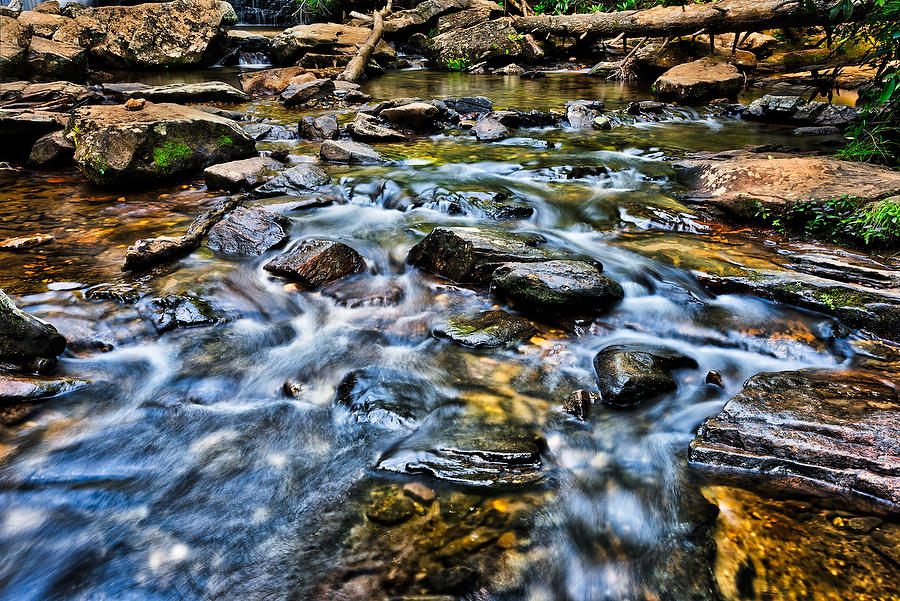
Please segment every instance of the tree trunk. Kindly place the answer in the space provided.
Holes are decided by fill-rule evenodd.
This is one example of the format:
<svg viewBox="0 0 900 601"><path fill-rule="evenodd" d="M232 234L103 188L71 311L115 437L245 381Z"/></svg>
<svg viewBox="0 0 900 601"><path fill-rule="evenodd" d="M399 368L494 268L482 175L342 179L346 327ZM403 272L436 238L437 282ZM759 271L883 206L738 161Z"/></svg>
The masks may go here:
<svg viewBox="0 0 900 601"><path fill-rule="evenodd" d="M384 16L391 12L392 0L388 0L386 5L381 11L373 11L373 16L374 20L373 27L371 32L365 41L360 47L357 53L350 61L345 69L336 79L341 81L356 82L362 77L376 47L382 38L384 31Z"/></svg>
<svg viewBox="0 0 900 601"><path fill-rule="evenodd" d="M568 36L588 36L608 38L623 34L628 37L660 37L690 35L702 29L711 34L761 30L773 28L822 25L828 23L829 8L833 0L724 0L718 3L666 7L658 6L650 9L603 13L563 15L558 16L540 15L513 18L513 26L520 33ZM859 19L873 4L873 0L859 0L849 20Z"/></svg>

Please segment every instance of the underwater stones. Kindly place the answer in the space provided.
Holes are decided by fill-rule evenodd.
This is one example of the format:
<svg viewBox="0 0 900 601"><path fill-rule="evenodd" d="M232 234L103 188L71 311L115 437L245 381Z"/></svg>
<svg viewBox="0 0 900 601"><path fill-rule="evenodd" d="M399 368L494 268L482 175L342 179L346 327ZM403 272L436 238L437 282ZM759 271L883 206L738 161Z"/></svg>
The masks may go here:
<svg viewBox="0 0 900 601"><path fill-rule="evenodd" d="M317 117L308 116L301 118L298 124L298 134L301 139L318 140L332 139L336 137L339 131L339 127L336 115L330 114Z"/></svg>
<svg viewBox="0 0 900 601"><path fill-rule="evenodd" d="M413 516L416 512L415 502L410 498L402 494L400 490L395 487L388 486L371 491L368 505L365 512L367 518L382 525L394 525L404 522Z"/></svg>
<svg viewBox="0 0 900 601"><path fill-rule="evenodd" d="M305 240L287 252L277 257L264 266L266 271L298 283L308 288L316 288L349 275L362 272L365 268L365 261L357 251L343 243L326 240L313 240Z"/></svg>
<svg viewBox="0 0 900 601"><path fill-rule="evenodd" d="M466 414L462 408L447 406L432 413L418 429L382 456L377 465L379 469L406 474L427 474L438 479L475 487L504 488L535 484L543 478L541 454L546 444L531 426L508 420L489 422L483 417Z"/></svg>
<svg viewBox="0 0 900 601"><path fill-rule="evenodd" d="M463 315L451 317L434 329L434 334L439 337L448 338L459 345L477 348L490 348L511 345L531 337L536 331L532 323L526 319L512 315L502 310L494 310L480 312L473 315Z"/></svg>
<svg viewBox="0 0 900 601"><path fill-rule="evenodd" d="M382 275L373 275L336 281L322 289L322 294L334 299L337 304L352 308L363 306L385 306L399 304L405 296L405 290L396 278Z"/></svg>
<svg viewBox="0 0 900 601"><path fill-rule="evenodd" d="M155 104L148 102L142 111L128 111L124 106L94 106L76 109L65 133L76 144L75 161L81 171L96 184L103 185L131 185L148 181L163 181L213 165L256 155L255 143L235 122L197 109L169 103Z"/></svg>
<svg viewBox="0 0 900 601"><path fill-rule="evenodd" d="M407 136L402 133L386 126L382 125L377 117L364 113L358 113L354 119L354 121L347 125L347 131L354 140L371 141L382 141L384 142L405 140Z"/></svg>
<svg viewBox="0 0 900 601"><path fill-rule="evenodd" d="M8 402L36 401L60 395L77 389L87 385L87 381L68 378L50 378L0 372L0 406Z"/></svg>
<svg viewBox="0 0 900 601"><path fill-rule="evenodd" d="M195 327L214 324L219 321L218 315L208 302L197 297L185 295L170 295L165 297L152 299L138 309L142 317L150 322L159 333L164 333L179 327Z"/></svg>
<svg viewBox="0 0 900 601"><path fill-rule="evenodd" d="M283 227L287 219L280 215L261 207L238 207L232 213L212 227L208 235L207 246L216 253L227 255L248 256L260 255L287 240L288 236Z"/></svg>
<svg viewBox="0 0 900 601"><path fill-rule="evenodd" d="M283 165L278 161L269 157L254 157L247 159L218 164L208 167L204 170L204 178L208 189L232 191L249 190L261 184L271 177Z"/></svg>
<svg viewBox="0 0 900 601"><path fill-rule="evenodd" d="M514 132L494 118L488 117L484 117L476 123L472 130L478 140L484 142L498 141L511 137Z"/></svg>
<svg viewBox="0 0 900 601"><path fill-rule="evenodd" d="M325 140L320 148L319 155L322 160L335 163L366 165L379 164L384 162L382 156L372 147L362 143L342 140Z"/></svg>
<svg viewBox="0 0 900 601"><path fill-rule="evenodd" d="M734 98L744 85L744 76L735 66L727 62L706 57L699 60L678 65L663 73L653 85L654 93L660 100L672 100L678 102L695 103L717 98Z"/></svg>
<svg viewBox="0 0 900 601"><path fill-rule="evenodd" d="M4 292L0 289L0 359L7 359L18 363L36 358L52 358L58 356L66 349L67 340L50 324L21 311Z"/></svg>
<svg viewBox="0 0 900 601"><path fill-rule="evenodd" d="M567 413L582 421L587 421L591 415L592 406L600 401L600 397L595 393L587 390L579 389L571 393L566 399L563 404L563 410Z"/></svg>
<svg viewBox="0 0 900 601"><path fill-rule="evenodd" d="M730 400L720 413L706 421L691 444L688 459L691 464L706 468L730 470L774 480L790 488L805 490L836 489L840 492L856 494L885 503L893 511L900 510L900 402L897 391L900 384L897 375L879 371L803 369L805 370L757 374L746 381L743 390Z"/></svg>
<svg viewBox="0 0 900 601"><path fill-rule="evenodd" d="M141 98L151 102L191 103L206 102L235 103L249 99L247 94L226 83L219 81L196 83L182 83L151 87L142 87L138 89L124 91L120 94L125 98Z"/></svg>
<svg viewBox="0 0 900 601"><path fill-rule="evenodd" d="M369 423L390 429L413 429L419 419L424 418L442 399L432 384L425 379L410 373L382 367L371 366L349 372L338 385L335 395L335 403L346 407L358 421Z"/></svg>
<svg viewBox="0 0 900 601"><path fill-rule="evenodd" d="M521 234L468 227L438 227L410 250L407 257L407 263L434 274L459 282L485 282L499 265L509 262L534 262L551 259L553 254L541 246L547 241L542 236L534 234Z"/></svg>
<svg viewBox="0 0 900 601"><path fill-rule="evenodd" d="M618 283L602 274L595 265L582 261L554 260L545 262L523 263L510 263L499 266L494 272L491 279L491 288L494 293L530 308L568 313L601 313L624 298L624 291Z"/></svg>
<svg viewBox="0 0 900 601"><path fill-rule="evenodd" d="M329 79L322 78L298 84L289 85L281 94L282 102L285 106L289 107L302 106L328 97L333 95L335 90L334 82Z"/></svg>
<svg viewBox="0 0 900 601"><path fill-rule="evenodd" d="M677 384L670 372L676 369L698 367L697 361L667 348L636 345L614 345L600 351L595 357L593 362L602 401L609 405L620 407L630 407L664 393L671 392L677 389Z"/></svg>
<svg viewBox="0 0 900 601"><path fill-rule="evenodd" d="M322 169L315 165L306 163L302 163L283 171L256 189L255 193L260 196L300 196L326 185L330 182L330 178Z"/></svg>

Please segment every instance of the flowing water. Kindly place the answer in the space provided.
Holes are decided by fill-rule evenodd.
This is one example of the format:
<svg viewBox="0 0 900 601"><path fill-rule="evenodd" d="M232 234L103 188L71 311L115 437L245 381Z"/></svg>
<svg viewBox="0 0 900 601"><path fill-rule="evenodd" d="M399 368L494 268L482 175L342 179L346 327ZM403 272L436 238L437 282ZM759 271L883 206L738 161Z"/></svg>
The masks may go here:
<svg viewBox="0 0 900 601"><path fill-rule="evenodd" d="M0 427L0 598L5 600L372 599L419 593L462 595L470 599L588 600L713 599L714 576L727 599L842 599L846 580L863 581L857 598L888 599L897 591L883 572L898 567L865 554L867 542L842 541L848 574L822 579L829 543L801 547L813 560L792 562L762 545L745 544L763 528L754 516L777 515L779 530L763 532L775 542L825 533L801 528L810 515L831 516L810 501L710 485L684 463L687 446L699 425L758 371L840 366L853 355L853 334L842 336L829 318L743 296L711 296L696 282L693 270L730 275L746 268L782 268L790 255L810 248L703 222L678 202L668 159L690 151L798 141L784 131L684 109L665 118L605 132L531 128L502 143L480 144L464 132L451 132L378 147L393 163L375 167L324 166L334 182L332 206L296 211L297 197L258 201L290 217L291 243L313 236L347 242L366 258L369 270L347 285L363 292L390 290L390 302L352 305L320 292L299 292L261 269L278 250L253 259L222 259L203 247L176 265L136 278L120 273L125 247L137 238L178 233L216 197L197 179L159 188L109 192L94 189L75 171L34 172L2 191L0 238L40 232L54 235L57 242L22 253L0 255L0 285L28 311L52 321L71 342L58 373L91 381L87 386L38 406L26 420ZM536 234L598 260L627 293L624 302L597 320L535 322L539 333L516 349L472 350L431 336L431 327L448 316L497 306L486 290L450 284L404 265L407 251L436 225L475 225ZM560 73L535 81L408 71L385 75L365 86L374 97L487 95L500 107L559 109L570 99L603 99L611 109L648 95L646 90ZM697 359L700 369L677 372L678 392L633 410L596 409L588 425L561 413L561 402L576 388L594 388L592 359L599 349L618 342L662 344ZM504 441L537 435L543 439L539 482L524 486L480 487L382 469L457 439ZM410 427L385 428L359 421L333 402L336 386L349 370L373 366L401 371L418 386L423 406L439 397L454 400ZM146 299L171 294L201 296L221 315L216 325L158 333L146 318ZM411 481L426 485L438 495L392 526L366 518L364 513ZM528 220L495 221L482 214L450 215L447 197L483 198L498 193L535 210ZM271 122L292 125L301 114L263 100L236 108ZM317 147L304 141L262 143L260 148L289 147L296 161L311 160ZM723 375L722 389L703 382L710 369ZM794 594L784 581L810 581ZM230 70L212 69L204 76L215 80Z"/></svg>

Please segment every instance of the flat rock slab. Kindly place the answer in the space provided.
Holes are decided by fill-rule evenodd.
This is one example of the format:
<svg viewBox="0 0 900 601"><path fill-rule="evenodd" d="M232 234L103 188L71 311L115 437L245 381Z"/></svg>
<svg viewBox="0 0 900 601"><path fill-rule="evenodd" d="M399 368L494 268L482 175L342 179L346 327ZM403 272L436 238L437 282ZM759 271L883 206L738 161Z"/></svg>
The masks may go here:
<svg viewBox="0 0 900 601"><path fill-rule="evenodd" d="M357 251L343 243L326 240L306 240L287 252L277 257L267 264L264 269L274 274L296 282L308 288L315 288L355 273L359 273L365 270L365 261Z"/></svg>
<svg viewBox="0 0 900 601"><path fill-rule="evenodd" d="M123 91L120 95L125 98L141 98L154 102L190 103L203 102L229 102L233 103L245 101L250 96L225 82L213 81L209 82L183 84L185 83L153 87L147 87Z"/></svg>
<svg viewBox="0 0 900 601"><path fill-rule="evenodd" d="M435 229L408 252L407 263L434 274L459 282L483 282L488 280L495 269L501 264L511 262L531 262L544 261L555 258L553 250L543 247L547 240L538 234L522 234L468 227L440 227Z"/></svg>
<svg viewBox="0 0 900 601"><path fill-rule="evenodd" d="M602 274L595 265L582 261L557 260L534 263L511 263L502 265L495 270L491 279L491 289L497 294L527 307L565 313L599 313L607 310L624 298L624 291L618 283Z"/></svg>
<svg viewBox="0 0 900 601"><path fill-rule="evenodd" d="M285 242L289 237L283 227L287 220L283 216L261 207L238 207L232 213L212 227L208 235L207 246L216 253L237 256L257 256Z"/></svg>
<svg viewBox="0 0 900 601"><path fill-rule="evenodd" d="M249 190L263 183L275 175L278 169L282 168L282 163L270 157L254 157L246 159L213 165L204 170L204 176L207 187L211 190L223 190L230 191Z"/></svg>
<svg viewBox="0 0 900 601"><path fill-rule="evenodd" d="M758 374L747 380L742 391L728 402L719 414L706 421L690 446L689 460L692 465L715 469L733 470L772 479L793 489L827 489L856 494L883 502L894 512L900 511L900 401L897 390L900 382L896 375L858 370L834 371L810 369L805 370Z"/></svg>
<svg viewBox="0 0 900 601"><path fill-rule="evenodd" d="M689 203L697 204L732 217L753 220L761 206L779 208L806 201L825 201L846 195L873 200L888 197L900 191L900 172L869 164L847 161L825 156L803 156L781 153L762 154L741 150L716 153L697 153L674 164L677 180L688 189L679 199Z"/></svg>
<svg viewBox="0 0 900 601"><path fill-rule="evenodd" d="M84 380L65 378L52 378L4 373L0 373L0 405L9 402L36 401L60 395L81 388L89 383Z"/></svg>
<svg viewBox="0 0 900 601"><path fill-rule="evenodd" d="M372 147L362 143L349 141L337 140L327 140L321 145L319 155L322 160L334 163L338 163L368 165L384 163L385 161L381 155Z"/></svg>
<svg viewBox="0 0 900 601"><path fill-rule="evenodd" d="M677 383L671 374L674 369L697 368L698 364L695 360L664 347L636 345L614 345L604 349L596 355L593 362L597 378L601 399L606 404L619 407L630 407L677 389Z"/></svg>
<svg viewBox="0 0 900 601"><path fill-rule="evenodd" d="M322 169L315 165L303 163L283 171L256 190L256 194L260 196L302 196L331 182L329 177Z"/></svg>
<svg viewBox="0 0 900 601"><path fill-rule="evenodd" d="M482 311L473 315L464 315L452 317L437 326L434 330L436 336L447 338L463 346L478 348L489 348L513 345L529 338L537 332L534 326L528 319L515 316L501 310Z"/></svg>
<svg viewBox="0 0 900 601"><path fill-rule="evenodd" d="M663 73L653 85L655 95L660 99L681 102L701 102L717 98L735 98L743 86L744 77L735 66L725 61L705 58L699 60L678 65Z"/></svg>

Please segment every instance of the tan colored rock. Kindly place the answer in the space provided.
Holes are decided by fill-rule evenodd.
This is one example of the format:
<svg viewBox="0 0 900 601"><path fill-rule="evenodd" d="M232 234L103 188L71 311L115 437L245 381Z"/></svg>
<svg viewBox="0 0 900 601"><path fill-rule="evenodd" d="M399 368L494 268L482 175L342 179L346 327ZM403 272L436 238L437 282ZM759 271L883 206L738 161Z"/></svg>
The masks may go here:
<svg viewBox="0 0 900 601"><path fill-rule="evenodd" d="M429 51L429 57L436 68L446 68L450 60L463 60L469 65L496 59L502 59L507 61L530 60L534 58L534 49L513 29L509 17L486 22L461 30L452 30L433 38Z"/></svg>
<svg viewBox="0 0 900 601"><path fill-rule="evenodd" d="M63 79L83 80L87 66L87 52L79 46L57 42L45 38L34 36L28 50L27 59L28 67L32 74Z"/></svg>
<svg viewBox="0 0 900 601"><path fill-rule="evenodd" d="M146 103L146 100L142 98L129 98L124 104L126 110L133 111L138 111L143 109Z"/></svg>
<svg viewBox="0 0 900 601"><path fill-rule="evenodd" d="M285 67L244 73L240 78L241 87L245 93L256 95L273 95L280 94L290 85L299 85L316 79L315 75L300 67Z"/></svg>
<svg viewBox="0 0 900 601"><path fill-rule="evenodd" d="M172 2L92 8L81 12L54 35L54 40L76 44L89 49L91 60L113 67L156 67L210 64L219 58L224 51L227 31L229 27L237 22L237 17L231 5L221 0L173 0Z"/></svg>
<svg viewBox="0 0 900 601"><path fill-rule="evenodd" d="M744 84L744 77L734 65L724 61L707 57L696 61L679 65L667 71L657 79L653 86L655 96L662 100L671 100L679 102L695 103L718 98L735 97Z"/></svg>
<svg viewBox="0 0 900 601"><path fill-rule="evenodd" d="M24 48L28 45L31 35L27 27L22 24L15 18L8 16L0 15L0 43L18 46Z"/></svg>
<svg viewBox="0 0 900 601"><path fill-rule="evenodd" d="M32 10L21 13L17 19L20 25L30 30L34 36L49 38L53 36L58 30L70 22L71 20L58 14L54 14L42 12L37 12Z"/></svg>
<svg viewBox="0 0 900 601"><path fill-rule="evenodd" d="M355 55L358 49L366 40L371 30L367 28L347 26L333 23L315 23L317 24L301 25L287 29L272 40L271 53L276 63L281 64L295 63L308 54L316 54L345 57L345 62ZM378 62L387 62L396 58L396 51L382 39L375 48L373 59Z"/></svg>
<svg viewBox="0 0 900 601"><path fill-rule="evenodd" d="M57 15L61 15L61 8L60 3L56 0L48 0L38 4L34 6L31 10L37 12Z"/></svg>

